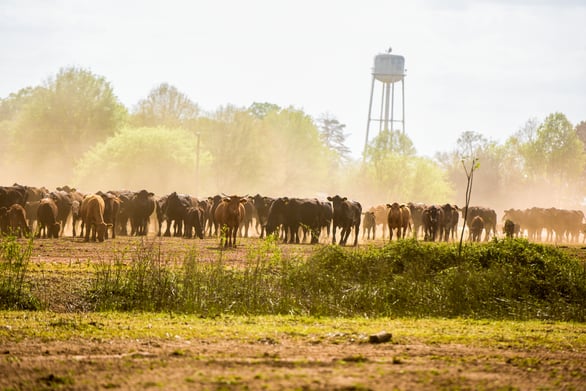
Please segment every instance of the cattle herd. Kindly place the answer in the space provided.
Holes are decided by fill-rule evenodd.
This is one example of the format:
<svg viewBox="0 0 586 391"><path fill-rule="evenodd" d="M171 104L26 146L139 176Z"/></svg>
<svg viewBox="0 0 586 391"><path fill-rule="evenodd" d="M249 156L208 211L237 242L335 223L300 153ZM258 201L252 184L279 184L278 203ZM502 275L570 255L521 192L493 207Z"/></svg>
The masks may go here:
<svg viewBox="0 0 586 391"><path fill-rule="evenodd" d="M145 190L135 191L112 191L84 194L68 186L59 187L52 191L45 188L14 184L10 186L0 186L0 235L34 235L41 238L56 238L63 235L66 225L71 226L72 237L83 237L85 241L101 241L117 235L142 236L153 230L157 235L191 238L218 237L222 246L236 246L236 236L249 237L252 227L260 238L278 232L284 242L293 243L329 241L345 245L349 238L355 247L358 243L361 223L363 240L375 240L378 226L382 226L382 239L413 237L429 241L458 241L458 225L461 220L468 233L466 239L472 241L486 240L501 234L497 230L497 215L495 210L483 207L460 208L453 204L435 205L395 202L363 209L361 203L336 195L323 200L303 198L255 196L217 195L202 199L175 192L161 196ZM507 237L524 237L534 241L577 242L584 233L584 216L583 211L535 207L526 210L508 209L502 215L502 234ZM339 227L339 242L335 234Z"/></svg>

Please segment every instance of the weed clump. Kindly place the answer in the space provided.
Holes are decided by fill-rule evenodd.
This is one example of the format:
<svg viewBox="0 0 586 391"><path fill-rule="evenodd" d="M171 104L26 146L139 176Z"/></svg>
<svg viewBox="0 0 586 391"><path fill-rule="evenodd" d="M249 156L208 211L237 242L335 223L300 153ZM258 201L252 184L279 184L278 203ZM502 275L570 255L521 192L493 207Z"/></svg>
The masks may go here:
<svg viewBox="0 0 586 391"><path fill-rule="evenodd" d="M31 293L30 282L27 278L27 274L32 250L32 238L22 244L13 236L8 236L0 239L0 310L35 310L40 309L40 301Z"/></svg>

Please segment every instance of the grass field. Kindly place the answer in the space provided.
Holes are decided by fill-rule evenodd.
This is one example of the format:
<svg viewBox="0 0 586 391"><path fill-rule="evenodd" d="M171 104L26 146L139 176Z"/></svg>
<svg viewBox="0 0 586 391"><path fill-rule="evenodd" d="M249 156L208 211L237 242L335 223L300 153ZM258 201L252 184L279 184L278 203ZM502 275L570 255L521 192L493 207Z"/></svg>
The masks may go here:
<svg viewBox="0 0 586 391"><path fill-rule="evenodd" d="M117 261L129 265L148 249L150 254L163 253L166 267L180 271L186 256L197 253L198 262L238 270L259 264L259 259L294 259L302 261L317 252L326 258L358 255L364 250L378 255L382 242L340 252L327 246L283 245L263 242L256 239L243 240L238 249L220 250L215 239L189 240L175 238L153 239L119 238L102 243L84 243L76 239L62 238L57 240L35 240L30 247L30 259L26 266L26 285L44 309L35 311L0 310L0 390L75 389L203 389L219 390L264 389L410 390L414 389L487 390L586 390L586 323L549 320L508 320L462 317L333 316L295 315L236 315L225 312L186 314L174 311L151 312L137 311L97 311L84 293L92 286L96 272ZM580 246L567 246L561 249L582 266L584 251ZM370 343L369 336L385 331L393 335L387 343ZM27 247L22 239L20 250Z"/></svg>

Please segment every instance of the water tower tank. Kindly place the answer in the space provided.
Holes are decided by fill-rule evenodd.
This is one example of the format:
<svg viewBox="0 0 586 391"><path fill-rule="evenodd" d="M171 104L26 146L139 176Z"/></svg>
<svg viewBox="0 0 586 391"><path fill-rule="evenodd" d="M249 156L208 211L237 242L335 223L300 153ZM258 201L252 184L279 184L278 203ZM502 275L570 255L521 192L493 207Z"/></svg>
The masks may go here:
<svg viewBox="0 0 586 391"><path fill-rule="evenodd" d="M390 54L391 53L383 53L375 56L374 61L374 66L372 70L372 73L375 79L385 83L392 83L403 80L405 68L404 67L405 61L403 56Z"/></svg>

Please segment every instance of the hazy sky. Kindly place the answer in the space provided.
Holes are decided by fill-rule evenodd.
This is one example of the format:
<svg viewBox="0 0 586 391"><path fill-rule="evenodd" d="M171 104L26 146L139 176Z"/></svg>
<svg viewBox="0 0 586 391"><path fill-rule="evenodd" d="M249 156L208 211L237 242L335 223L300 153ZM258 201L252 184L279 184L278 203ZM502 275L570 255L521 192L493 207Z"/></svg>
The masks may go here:
<svg viewBox="0 0 586 391"><path fill-rule="evenodd" d="M228 103L244 108L256 101L296 107L315 117L327 112L348 126L349 145L357 156L361 153L364 143L374 55L392 46L393 53L405 56L406 132L413 141L419 154L431 156L437 151L451 151L462 131L476 131L491 139L503 141L531 118L542 120L552 112L563 112L573 124L586 120L586 0L515 0L317 1L234 0L196 1L132 1L0 0L0 98L25 87L41 84L65 66L82 67L107 78L122 102L130 109L156 85L166 82L176 87L208 112Z"/></svg>

